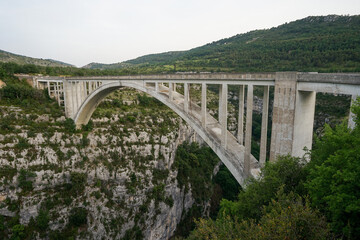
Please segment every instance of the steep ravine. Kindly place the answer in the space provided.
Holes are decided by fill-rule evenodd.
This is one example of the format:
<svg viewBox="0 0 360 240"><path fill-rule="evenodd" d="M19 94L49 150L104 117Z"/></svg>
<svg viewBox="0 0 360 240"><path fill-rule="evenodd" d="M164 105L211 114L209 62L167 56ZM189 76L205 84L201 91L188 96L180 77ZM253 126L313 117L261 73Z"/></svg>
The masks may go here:
<svg viewBox="0 0 360 240"><path fill-rule="evenodd" d="M0 119L6 121L13 119L9 123L9 130L3 129L0 136L0 228L1 237L6 239L19 233L25 239L65 239L71 237L78 239L169 239L174 233L182 218L195 202L190 185L187 192L184 186L180 188L177 178L177 169L173 167L177 147L185 141L192 141L200 137L194 137L194 131L169 109L152 99L131 90L124 90L115 93L101 105L94 115L92 124L79 131L74 131L72 122L61 117L44 114L39 115L26 113L19 107L1 106Z"/></svg>

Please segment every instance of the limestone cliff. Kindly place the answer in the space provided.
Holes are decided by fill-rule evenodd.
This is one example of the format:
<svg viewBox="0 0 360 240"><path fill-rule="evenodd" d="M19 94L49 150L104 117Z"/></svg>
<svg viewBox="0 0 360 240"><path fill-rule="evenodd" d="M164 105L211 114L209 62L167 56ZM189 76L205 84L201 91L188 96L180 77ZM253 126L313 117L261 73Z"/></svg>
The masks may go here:
<svg viewBox="0 0 360 240"><path fill-rule="evenodd" d="M134 100L131 105L115 102L105 103L94 113L93 126L79 131L74 131L71 121L48 114L38 115L24 112L21 108L1 106L0 118L5 121L12 119L9 123L11 130L0 133L0 213L3 217L1 221L7 223L14 221L14 226L25 226L25 230L32 234L31 238L44 239L50 238L55 239L75 236L79 239L169 239L173 234L183 215L195 203L191 192L179 187L177 179L177 169L172 168L177 147L181 142L194 140L194 132L178 117L164 106L151 103L149 107L143 107ZM136 91L127 90L114 94L114 99L121 99L124 94L127 100L138 96ZM5 238L14 234L15 229L7 229Z"/></svg>

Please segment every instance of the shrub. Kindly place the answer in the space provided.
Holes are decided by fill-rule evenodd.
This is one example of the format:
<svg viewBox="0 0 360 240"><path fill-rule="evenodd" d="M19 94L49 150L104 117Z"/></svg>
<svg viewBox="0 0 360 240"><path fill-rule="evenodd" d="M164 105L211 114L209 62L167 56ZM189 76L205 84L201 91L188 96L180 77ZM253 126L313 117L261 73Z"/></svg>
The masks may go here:
<svg viewBox="0 0 360 240"><path fill-rule="evenodd" d="M196 230L191 233L189 240L216 239L227 239L231 240L244 239L254 240L281 239L305 239L312 240L323 239L323 240L331 238L327 224L324 217L317 211L311 209L309 201L305 199L305 204L300 196L291 192L285 195L281 188L272 201L266 206L262 208L263 215L258 222L252 219L247 220L233 219L228 215L222 215L215 220L207 220L201 219L196 222L197 226Z"/></svg>
<svg viewBox="0 0 360 240"><path fill-rule="evenodd" d="M70 177L72 185L71 186L71 192L74 194L78 194L83 192L84 191L87 177L85 173L71 172Z"/></svg>
<svg viewBox="0 0 360 240"><path fill-rule="evenodd" d="M80 207L76 207L76 208L71 209L69 217L69 224L78 227L87 224L87 219L88 211L84 208Z"/></svg>
<svg viewBox="0 0 360 240"><path fill-rule="evenodd" d="M41 231L45 231L48 228L49 224L49 215L48 211L41 209L39 212L38 216L36 218L36 224L37 228Z"/></svg>
<svg viewBox="0 0 360 240"><path fill-rule="evenodd" d="M31 191L33 188L33 184L30 178L36 177L36 174L32 172L28 171L24 169L21 169L19 173L18 179L19 187L22 188L23 191L28 192L26 191Z"/></svg>
<svg viewBox="0 0 360 240"><path fill-rule="evenodd" d="M76 131L76 126L74 120L70 118L68 118L64 121L64 125L65 131L66 131L70 133L75 133Z"/></svg>

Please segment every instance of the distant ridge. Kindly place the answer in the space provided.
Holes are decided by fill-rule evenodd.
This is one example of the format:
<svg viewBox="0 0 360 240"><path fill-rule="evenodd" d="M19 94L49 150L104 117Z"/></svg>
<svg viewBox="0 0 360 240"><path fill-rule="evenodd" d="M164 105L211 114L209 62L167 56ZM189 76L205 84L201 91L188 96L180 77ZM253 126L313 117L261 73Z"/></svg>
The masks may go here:
<svg viewBox="0 0 360 240"><path fill-rule="evenodd" d="M108 64L98 63L92 62L82 67L82 68L89 69L115 69L127 67L133 66L131 65L133 64L121 63Z"/></svg>
<svg viewBox="0 0 360 240"><path fill-rule="evenodd" d="M11 62L16 63L21 65L28 64L32 64L40 66L60 67L74 67L74 65L73 65L59 61L50 59L41 59L24 56L15 54L1 50L0 51L0 62Z"/></svg>
<svg viewBox="0 0 360 240"><path fill-rule="evenodd" d="M135 59L129 60L122 62L110 64L95 63L91 63L84 66L81 68L94 69L116 69L130 67L135 66L141 64L160 64L167 61L175 60L180 57L184 55L187 51L170 51L172 52L168 52L156 54L151 54L139 57Z"/></svg>
<svg viewBox="0 0 360 240"><path fill-rule="evenodd" d="M328 15L326 16L311 16L269 29L252 31L216 41L187 51L170 52L146 55L130 60L115 64L94 64L87 67L96 69L125 68L130 66L139 68L154 67L179 71L234 71L238 72L251 71L360 71L360 15L349 16L339 15Z"/></svg>

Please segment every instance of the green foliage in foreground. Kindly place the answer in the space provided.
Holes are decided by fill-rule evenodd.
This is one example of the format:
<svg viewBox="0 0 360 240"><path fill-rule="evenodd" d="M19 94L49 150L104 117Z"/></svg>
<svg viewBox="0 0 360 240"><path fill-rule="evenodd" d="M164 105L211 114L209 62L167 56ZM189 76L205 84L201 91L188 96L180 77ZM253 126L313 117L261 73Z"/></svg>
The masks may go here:
<svg viewBox="0 0 360 240"><path fill-rule="evenodd" d="M317 140L311 155L311 161L306 166L301 159L288 156L280 157L276 163L267 163L259 180L250 180L246 189L240 193L236 201L223 200L219 214L216 220L208 220L200 219L197 223L197 227L191 234L189 239L329 239L333 238L348 239L360 239L360 195L359 191L360 167L360 98L352 110L356 115L356 127L352 130L348 129L345 123L333 129L327 126L324 137ZM329 224L325 221L325 216Z"/></svg>
<svg viewBox="0 0 360 240"><path fill-rule="evenodd" d="M306 174L304 170L304 161L287 156L279 158L276 164L268 163L263 170L259 180L251 179L245 191L241 191L238 196L238 200L233 202L234 201L223 200L221 204L222 207L220 211L222 215L228 215L241 219L252 219L259 220L262 215L261 207L270 203L275 197L277 192L282 188L283 188L284 193L288 194L291 192L302 194L304 191L303 183L306 178Z"/></svg>
<svg viewBox="0 0 360 240"><path fill-rule="evenodd" d="M286 239L311 239L315 240L322 239L328 239L330 236L328 227L324 217L317 211L311 209L308 199L304 203L301 197L291 192L287 196L281 189L272 201L266 206L262 208L262 216L259 221L251 220L232 219L229 215L224 215L215 220L207 220L201 219L196 222L198 228L189 236L188 240L217 239L245 239L249 240Z"/></svg>
<svg viewBox="0 0 360 240"><path fill-rule="evenodd" d="M247 188L239 193L238 200L234 201L222 200L219 214L216 220L207 220L201 219L196 222L197 228L191 234L188 239L328 239L330 232L324 217L318 211L311 209L309 199L301 197L305 195L304 182L306 179L306 171L304 162L302 159L285 156L279 158L276 163L267 163L259 180L252 179L248 184Z"/></svg>
<svg viewBox="0 0 360 240"><path fill-rule="evenodd" d="M333 129L326 127L323 139L318 139L312 153L312 157L314 161L311 165L314 166L310 169L309 180L307 186L313 205L322 211L330 221L334 232L349 239L360 239L360 181L360 118L360 107L359 100L352 110L357 116L355 129L351 131L347 128L346 122Z"/></svg>

